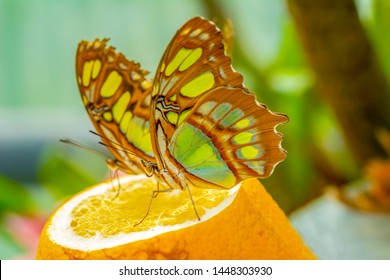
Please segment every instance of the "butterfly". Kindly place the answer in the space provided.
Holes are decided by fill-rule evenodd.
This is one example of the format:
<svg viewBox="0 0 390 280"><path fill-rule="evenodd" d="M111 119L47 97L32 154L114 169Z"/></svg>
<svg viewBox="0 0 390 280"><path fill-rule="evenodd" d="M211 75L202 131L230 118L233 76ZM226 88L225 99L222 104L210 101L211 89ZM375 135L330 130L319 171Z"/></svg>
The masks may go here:
<svg viewBox="0 0 390 280"><path fill-rule="evenodd" d="M230 189L247 178L266 178L273 172L275 165L285 159L287 153L281 148L282 135L275 130L276 126L289 121L286 115L272 112L264 105L257 101L255 95L244 86L242 75L233 69L230 57L225 53L222 34L219 28L212 22L201 17L195 17L186 22L177 32L166 49L159 64L153 82L146 78L148 71L141 69L138 63L128 60L113 47L107 45L108 40L82 41L78 47L76 57L76 75L83 103L102 141L116 158L115 163L120 170L131 174L144 172L148 175L156 177L158 181L172 189L187 189L191 187Z"/></svg>

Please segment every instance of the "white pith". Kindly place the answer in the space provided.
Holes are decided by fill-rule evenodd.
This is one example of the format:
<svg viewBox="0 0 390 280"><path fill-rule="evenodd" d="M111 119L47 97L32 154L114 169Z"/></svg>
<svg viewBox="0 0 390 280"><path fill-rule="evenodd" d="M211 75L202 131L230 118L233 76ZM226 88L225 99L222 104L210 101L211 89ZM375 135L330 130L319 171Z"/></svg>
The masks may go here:
<svg viewBox="0 0 390 280"><path fill-rule="evenodd" d="M78 235L72 230L71 223L72 219L71 214L72 210L85 199L91 196L105 193L109 189L113 187L112 182L107 182L75 196L63 205L59 209L52 218L50 225L47 230L49 236L52 241L64 247L76 250L89 251L97 250L114 247L132 242L151 238L158 235L190 226L201 222L205 222L222 211L232 203L238 191L240 184L229 190L230 195L221 203L217 206L208 210L205 215L203 215L200 222L196 219L188 221L184 223L171 226L163 226L155 227L147 231L129 233L125 234L123 233L106 238L98 234L93 237L89 238L82 237ZM120 182L124 185L134 180L148 179L145 175L137 175L135 176L129 176L121 177Z"/></svg>

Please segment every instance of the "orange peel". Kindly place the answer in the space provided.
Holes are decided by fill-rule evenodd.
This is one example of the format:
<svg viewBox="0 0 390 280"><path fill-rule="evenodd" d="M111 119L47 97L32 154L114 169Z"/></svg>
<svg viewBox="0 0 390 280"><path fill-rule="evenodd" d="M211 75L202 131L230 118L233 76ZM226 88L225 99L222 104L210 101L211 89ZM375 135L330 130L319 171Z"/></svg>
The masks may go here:
<svg viewBox="0 0 390 280"><path fill-rule="evenodd" d="M153 179L141 175L121 177L119 197L115 198L117 183L108 181L92 187L76 195L57 209L48 220L42 232L37 252L37 259L213 259L317 259L291 225L287 217L257 179L246 180L232 190L227 191L192 188L191 192L201 218L200 223L196 218L187 192L179 191L158 194L153 200L150 213L139 226L133 226L146 212L151 192L155 187Z"/></svg>

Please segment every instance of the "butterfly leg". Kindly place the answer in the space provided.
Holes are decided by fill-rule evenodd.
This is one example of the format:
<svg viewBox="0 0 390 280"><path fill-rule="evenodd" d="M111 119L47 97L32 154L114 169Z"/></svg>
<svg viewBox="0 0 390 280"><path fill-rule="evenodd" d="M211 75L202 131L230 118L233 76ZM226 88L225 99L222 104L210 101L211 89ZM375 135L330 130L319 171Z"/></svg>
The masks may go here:
<svg viewBox="0 0 390 280"><path fill-rule="evenodd" d="M185 188L188 192L193 208L195 213L198 220L199 221L201 221L200 217L197 211L196 206L194 201L189 187L188 182L183 172L180 171L175 175L179 178L181 182L181 187L184 191Z"/></svg>
<svg viewBox="0 0 390 280"><path fill-rule="evenodd" d="M202 221L201 220L197 211L196 206L194 201L189 187L187 183L185 183L185 187L187 190L189 194L190 199L194 210L197 217L198 221Z"/></svg>
<svg viewBox="0 0 390 280"><path fill-rule="evenodd" d="M181 189L182 190L186 189L188 192L192 205L198 221L201 221L200 217L196 208L195 202L194 201L189 187L187 178L185 176L184 172L180 170L177 170L177 173L171 177L164 177L167 179L171 179L173 185L176 183L178 183L178 185ZM179 184L177 180L175 182L174 177L176 177L178 178L180 183Z"/></svg>
<svg viewBox="0 0 390 280"><path fill-rule="evenodd" d="M113 181L116 180L117 180L117 188L115 196L111 199L113 200L117 199L119 196L121 188L121 185L119 177L118 169L111 170L110 168L110 174L112 189L116 189L115 188ZM114 172L114 174L111 173Z"/></svg>
<svg viewBox="0 0 390 280"><path fill-rule="evenodd" d="M157 190L153 191L153 198L156 198L160 192L160 184L157 180Z"/></svg>
<svg viewBox="0 0 390 280"><path fill-rule="evenodd" d="M138 223L134 224L134 227L140 225L145 219L149 214L154 197L155 199L159 193L163 193L172 191L174 189L171 187L167 189L160 189L159 185L161 184L158 181L157 184L157 190L154 190L151 195L149 204L145 215L144 216Z"/></svg>

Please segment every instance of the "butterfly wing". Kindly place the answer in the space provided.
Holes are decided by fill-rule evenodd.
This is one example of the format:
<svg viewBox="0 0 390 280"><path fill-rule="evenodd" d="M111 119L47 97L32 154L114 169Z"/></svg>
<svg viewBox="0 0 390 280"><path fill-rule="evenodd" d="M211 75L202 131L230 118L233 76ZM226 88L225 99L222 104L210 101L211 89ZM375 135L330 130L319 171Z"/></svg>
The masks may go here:
<svg viewBox="0 0 390 280"><path fill-rule="evenodd" d="M155 152L161 155L164 147L159 147L159 144L165 146L165 142L169 141L178 125L180 124L200 98L208 92L217 87L237 88L243 88L243 79L241 75L233 70L230 58L225 55L221 32L213 23L200 17L195 17L183 25L177 32L168 46L164 54L157 70L152 92L152 106L151 123L155 126L151 129L152 143L156 143ZM159 128L164 132L164 136L157 136L157 132ZM162 168L161 157L157 157L160 168Z"/></svg>
<svg viewBox="0 0 390 280"><path fill-rule="evenodd" d="M166 50L157 70L152 92L151 136L157 163L160 170L167 170L165 180L170 183L174 182L181 187L182 178L178 174L184 173L187 180L199 186L231 187L241 180L251 177L268 177L277 163L285 158L285 153L280 147L281 136L275 132L275 125L286 122L287 118L283 115L271 113L265 106L257 103L253 94L243 86L242 75L232 69L230 58L225 54L221 31L213 23L198 16L190 20L179 29Z"/></svg>
<svg viewBox="0 0 390 280"><path fill-rule="evenodd" d="M143 169L141 159L151 162L155 161L150 138L149 125L151 83L144 77L149 73L141 69L139 64L128 60L120 53L116 52L114 48L107 46L107 39L101 40L96 39L92 42L82 41L78 47L76 57L76 73L80 93L85 107L97 132L106 146L119 162L119 168L128 173L140 173Z"/></svg>
<svg viewBox="0 0 390 280"><path fill-rule="evenodd" d="M199 100L188 116L180 125L175 132L166 151L165 158L174 158L178 165L180 170L185 170L187 179L196 186L200 187L204 186L208 187L229 188L234 186L242 180L253 177L264 178L271 174L276 164L285 159L286 153L281 147L282 135L276 132L275 127L279 124L287 122L287 116L273 113L263 105L257 102L253 94L249 94L242 89L236 88L232 89L220 87L213 90Z"/></svg>

